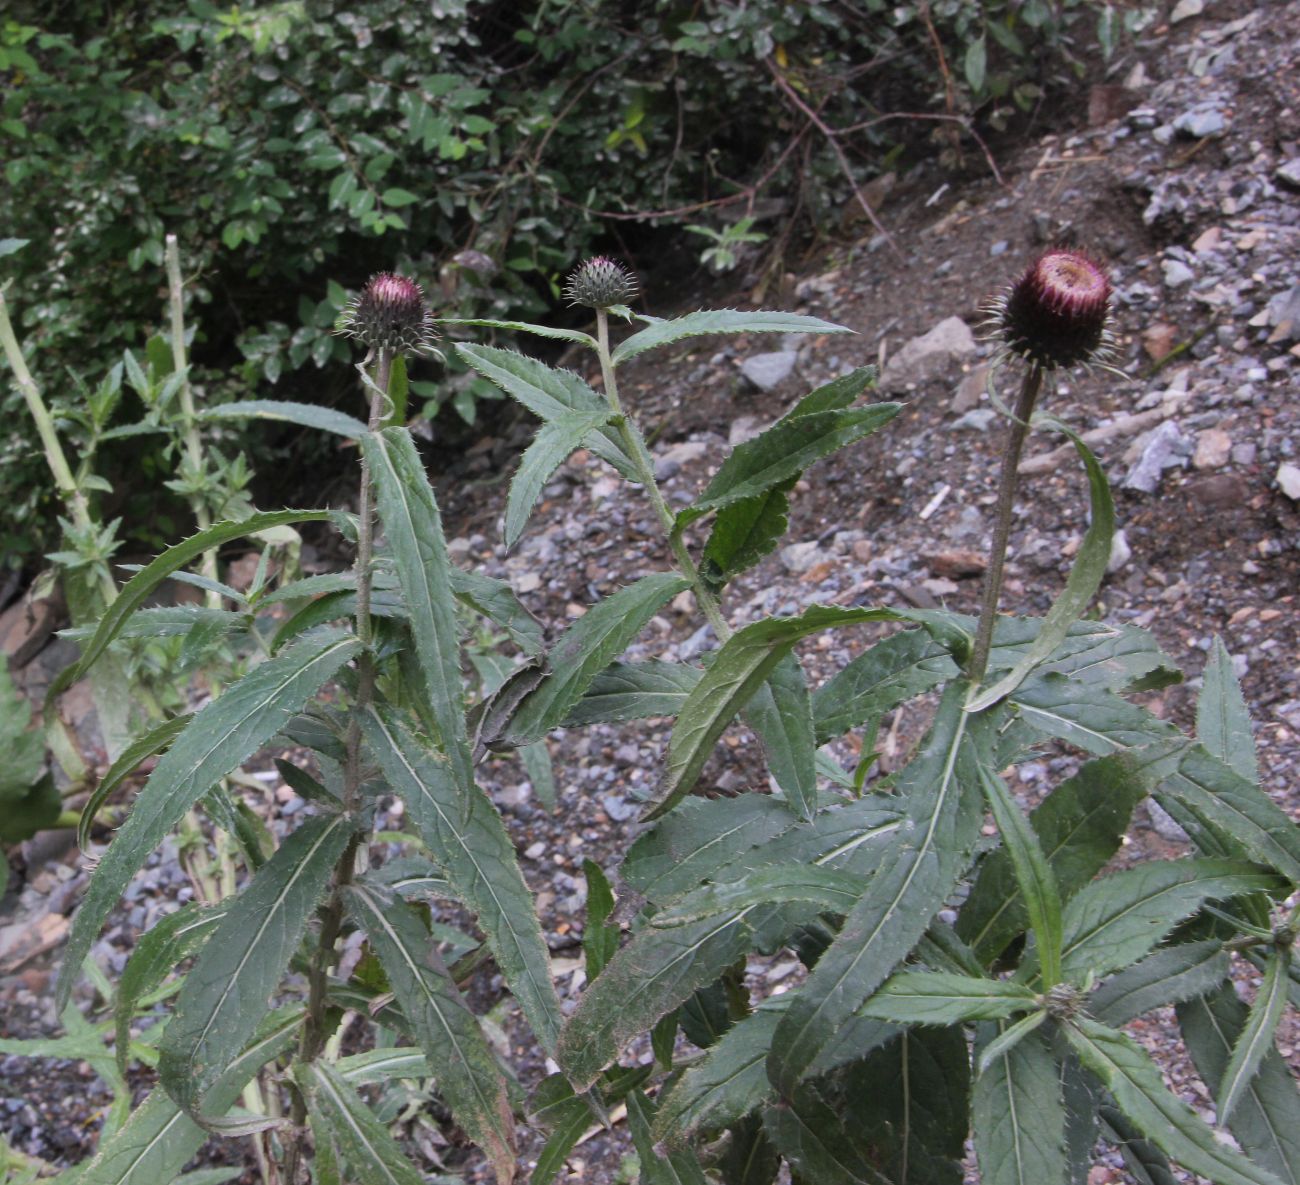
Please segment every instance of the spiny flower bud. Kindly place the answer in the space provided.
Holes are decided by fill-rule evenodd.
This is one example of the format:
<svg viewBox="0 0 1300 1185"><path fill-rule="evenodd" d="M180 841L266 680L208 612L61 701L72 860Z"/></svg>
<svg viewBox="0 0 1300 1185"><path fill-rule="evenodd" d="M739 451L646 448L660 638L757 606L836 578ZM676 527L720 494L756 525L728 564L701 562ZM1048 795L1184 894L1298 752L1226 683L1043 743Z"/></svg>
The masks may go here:
<svg viewBox="0 0 1300 1185"><path fill-rule="evenodd" d="M335 324L335 332L356 338L372 349L409 353L429 352L435 336L431 315L425 303L421 286L409 277L383 272L372 276L361 291L340 314Z"/></svg>
<svg viewBox="0 0 1300 1185"><path fill-rule="evenodd" d="M580 305L594 309L607 309L633 300L637 293L637 283L633 274L620 264L604 256L598 256L584 262L569 278L563 293L571 304Z"/></svg>
<svg viewBox="0 0 1300 1185"><path fill-rule="evenodd" d="M1109 345L1110 281L1101 266L1079 251L1058 248L1041 255L1015 284L993 304L994 326L1007 351L1049 371L1101 359Z"/></svg>

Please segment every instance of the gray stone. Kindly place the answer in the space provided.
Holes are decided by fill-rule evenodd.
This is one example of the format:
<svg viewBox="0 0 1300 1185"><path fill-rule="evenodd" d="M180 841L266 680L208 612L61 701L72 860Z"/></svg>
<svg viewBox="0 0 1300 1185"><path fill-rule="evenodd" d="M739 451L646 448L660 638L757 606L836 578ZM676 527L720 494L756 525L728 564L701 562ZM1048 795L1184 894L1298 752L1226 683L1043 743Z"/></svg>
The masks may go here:
<svg viewBox="0 0 1300 1185"><path fill-rule="evenodd" d="M1110 555L1107 566L1107 572L1113 574L1123 569L1131 558L1132 551L1127 539L1125 530L1117 530L1112 539Z"/></svg>
<svg viewBox="0 0 1300 1185"><path fill-rule="evenodd" d="M1293 190L1300 191L1300 156L1287 161L1277 167L1274 175L1277 181L1285 187Z"/></svg>
<svg viewBox="0 0 1300 1185"><path fill-rule="evenodd" d="M1164 470L1183 464L1192 451L1191 443L1183 435L1174 421L1170 420L1162 423L1151 432L1142 449L1141 454L1125 476L1123 483L1124 487L1146 493L1153 493L1159 485Z"/></svg>
<svg viewBox="0 0 1300 1185"><path fill-rule="evenodd" d="M890 358L881 377L880 386L883 391L900 392L906 390L909 384L918 384L943 375L963 359L975 353L977 349L976 341L969 327L959 317L953 316L942 321L924 335L910 340Z"/></svg>
<svg viewBox="0 0 1300 1185"><path fill-rule="evenodd" d="M1300 467L1288 462L1280 464L1275 476L1280 489L1289 498L1295 501L1300 501Z"/></svg>
<svg viewBox="0 0 1300 1185"><path fill-rule="evenodd" d="M1168 840L1176 842L1188 842L1187 832L1157 803L1151 799L1147 799L1145 804L1153 827L1160 836Z"/></svg>
<svg viewBox="0 0 1300 1185"><path fill-rule="evenodd" d="M676 475L686 463L699 459L707 453L708 445L701 441L686 441L671 446L655 458L655 476L657 480L664 481Z"/></svg>
<svg viewBox="0 0 1300 1185"><path fill-rule="evenodd" d="M1283 292L1279 293L1270 300L1267 309L1268 324L1276 329L1270 340L1300 339L1300 283Z"/></svg>
<svg viewBox="0 0 1300 1185"><path fill-rule="evenodd" d="M744 359L740 364L740 369L743 376L756 387L765 392L773 389L791 375L797 362L797 353L792 349L752 355Z"/></svg>
<svg viewBox="0 0 1300 1185"><path fill-rule="evenodd" d="M1169 18L1171 24L1176 24L1196 16L1201 15L1204 9L1204 0L1180 0L1175 6Z"/></svg>
<svg viewBox="0 0 1300 1185"><path fill-rule="evenodd" d="M790 573L801 573L830 558L820 547L816 541L789 544L781 550L780 559Z"/></svg>
<svg viewBox="0 0 1300 1185"><path fill-rule="evenodd" d="M733 421L730 427L728 437L728 445L733 448L759 435L762 430L762 426L758 418L753 416L742 416Z"/></svg>
<svg viewBox="0 0 1300 1185"><path fill-rule="evenodd" d="M986 433L998 414L991 408L975 408L963 415L950 426L952 431L966 430Z"/></svg>
<svg viewBox="0 0 1300 1185"><path fill-rule="evenodd" d="M1198 139L1221 135L1227 127L1227 120L1222 110L1215 103L1201 103L1187 110L1173 120L1173 126L1176 131L1190 137Z"/></svg>
<svg viewBox="0 0 1300 1185"><path fill-rule="evenodd" d="M1231 451L1231 459L1234 464L1245 466L1253 465L1256 461L1258 450L1257 446L1252 443L1235 444Z"/></svg>
<svg viewBox="0 0 1300 1185"><path fill-rule="evenodd" d="M1163 261L1162 266L1165 284L1172 289L1190 283L1194 278L1194 273L1188 266L1180 261L1171 259Z"/></svg>
<svg viewBox="0 0 1300 1185"><path fill-rule="evenodd" d="M976 367L963 377L951 402L952 411L959 414L970 411L978 405L985 391L989 367L980 365Z"/></svg>
<svg viewBox="0 0 1300 1185"><path fill-rule="evenodd" d="M611 819L617 822L625 821L633 817L637 812L637 807L620 795L612 794L604 796L601 800L602 806Z"/></svg>

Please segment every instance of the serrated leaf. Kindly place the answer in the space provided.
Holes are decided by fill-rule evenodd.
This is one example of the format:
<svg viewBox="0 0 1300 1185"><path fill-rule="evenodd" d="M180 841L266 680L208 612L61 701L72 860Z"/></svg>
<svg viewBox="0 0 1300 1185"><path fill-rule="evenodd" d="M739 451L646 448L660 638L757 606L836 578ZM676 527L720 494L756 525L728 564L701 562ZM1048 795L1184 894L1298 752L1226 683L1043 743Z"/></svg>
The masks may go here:
<svg viewBox="0 0 1300 1185"><path fill-rule="evenodd" d="M562 1022L559 1003L552 981L548 951L534 912L532 895L520 871L514 847L495 808L477 785L465 790L455 780L446 760L424 748L398 719L385 710L373 710L361 719L364 734L389 786L401 797L429 852L446 875L460 900L474 913L503 974L544 1049L552 1055Z"/></svg>
<svg viewBox="0 0 1300 1185"><path fill-rule="evenodd" d="M276 400L246 400L205 409L198 414L198 419L208 421L243 419L248 418L288 423L325 431L355 440L363 439L368 430L365 423L336 409L311 404Z"/></svg>
<svg viewBox="0 0 1300 1185"><path fill-rule="evenodd" d="M552 1074L540 1083L531 1098L529 1110L533 1120L551 1132L538 1156L529 1185L549 1185L563 1169L569 1153L592 1123L593 1116L586 1100L574 1094L571 1086L562 1074Z"/></svg>
<svg viewBox="0 0 1300 1185"><path fill-rule="evenodd" d="M1274 1037L1287 1001L1289 949L1275 946L1269 958L1262 983L1251 1006L1216 1092L1219 1125L1230 1124L1234 1110L1249 1088L1265 1056L1274 1049Z"/></svg>
<svg viewBox="0 0 1300 1185"><path fill-rule="evenodd" d="M669 320L657 321L621 342L612 355L616 365L647 350L688 337L732 333L852 333L850 329L812 317L782 312L722 310L702 310Z"/></svg>
<svg viewBox="0 0 1300 1185"><path fill-rule="evenodd" d="M1217 1185L1281 1185L1280 1179L1220 1142L1209 1127L1184 1103L1165 1089L1160 1072L1142 1049L1131 1038L1081 1016L1062 1028L1065 1036L1083 1064L1097 1076L1114 1097L1119 1109L1154 1143L1185 1168L1215 1181Z"/></svg>
<svg viewBox="0 0 1300 1185"><path fill-rule="evenodd" d="M1119 1109L1102 1103L1098 1108L1098 1115L1104 1138L1118 1146L1126 1167L1132 1175L1136 1185L1179 1185L1178 1179L1163 1152L1153 1143L1145 1138Z"/></svg>
<svg viewBox="0 0 1300 1185"><path fill-rule="evenodd" d="M555 471L582 442L587 435L608 422L611 412L607 408L567 413L544 424L521 458L519 466L510 486L505 517L504 542L507 548L513 547L523 530L543 487Z"/></svg>
<svg viewBox="0 0 1300 1185"><path fill-rule="evenodd" d="M899 775L895 789L905 804L911 830L907 843L896 845L894 858L877 872L829 949L823 954L778 1029L769 1060L769 1073L778 1089L787 1097L840 1027L879 986L916 943L967 867L983 815L975 769L988 742L984 724L971 732L972 717L960 708L965 685L954 682L944 696L928 737L917 756Z"/></svg>
<svg viewBox="0 0 1300 1185"><path fill-rule="evenodd" d="M1066 1185L1068 1178L1065 1151L1066 1116L1057 1065L1040 1032L1025 1037L976 1078L973 1095L972 1120L982 1185Z"/></svg>
<svg viewBox="0 0 1300 1185"><path fill-rule="evenodd" d="M505 1082L477 1021L442 964L429 933L414 910L363 878L344 891L348 912L369 939L412 1032L423 1049L442 1095L459 1125L488 1156L500 1181L512 1181L516 1171L515 1132Z"/></svg>
<svg viewBox="0 0 1300 1185"><path fill-rule="evenodd" d="M134 803L130 814L98 864L72 926L55 999L64 1004L96 933L137 869L188 809L213 785L280 731L305 702L348 661L360 652L360 642L343 631L323 631L262 664L195 715L158 764Z"/></svg>
<svg viewBox="0 0 1300 1185"><path fill-rule="evenodd" d="M307 923L326 890L335 865L353 834L353 821L339 816L312 818L290 834L241 894L232 899L225 915L186 978L159 1048L159 1075L164 1088L190 1116L204 1122L214 1117L207 1109L205 1096L234 1060L255 1031L305 931Z"/></svg>
<svg viewBox="0 0 1300 1185"><path fill-rule="evenodd" d="M652 659L632 663L614 662L597 674L581 698L570 710L563 722L564 727L577 727L598 722L620 722L658 716L676 716L690 691L703 675L702 669L688 664Z"/></svg>
<svg viewBox="0 0 1300 1185"><path fill-rule="evenodd" d="M214 639L242 625L245 621L241 614L194 605L152 607L138 610L125 623L117 636L127 638L148 638L185 636L196 630L201 630ZM86 626L58 631L59 635L73 641L85 642L94 636L94 627Z"/></svg>
<svg viewBox="0 0 1300 1185"><path fill-rule="evenodd" d="M404 428L390 428L365 437L363 446L375 486L377 507L386 532L395 567L407 607L411 631L428 695L428 708L439 731L439 739L461 786L469 793L474 785L473 764L466 721L459 658L459 640L450 580L452 566L447 553L438 507L410 433Z"/></svg>
<svg viewBox="0 0 1300 1185"><path fill-rule="evenodd" d="M843 914L855 904L863 889L863 877L831 868L785 864L749 870L736 880L716 881L696 889L673 902L652 917L648 925L656 930L688 925L727 912L749 909L756 905L804 901L816 905L820 911Z"/></svg>
<svg viewBox="0 0 1300 1185"><path fill-rule="evenodd" d="M493 328L511 332L525 332L548 338L580 343L588 346L594 350L598 347L596 340L585 332L516 321L505 321L489 319L436 318L435 322L440 325L454 325Z"/></svg>
<svg viewBox="0 0 1300 1185"><path fill-rule="evenodd" d="M887 980L861 1007L859 1014L900 1024L946 1025L964 1021L1001 1019L1035 1007L1036 994L1021 984L1012 981L977 978L948 973L915 971L898 973Z"/></svg>
<svg viewBox="0 0 1300 1185"><path fill-rule="evenodd" d="M1157 740L1178 738L1182 735L1174 724L1159 719L1140 705L1130 703L1108 688L1084 684L1077 679L1053 672L1035 674L1009 697L1023 720L1043 736L1060 738L1092 754L1106 755L1125 748L1140 747Z"/></svg>
<svg viewBox="0 0 1300 1185"><path fill-rule="evenodd" d="M294 1078L307 1100L313 1130L327 1133L349 1171L349 1180L359 1185L423 1185L423 1174L407 1160L386 1127L346 1081L327 1063L316 1061L309 1064L296 1063L293 1068Z"/></svg>
<svg viewBox="0 0 1300 1185"><path fill-rule="evenodd" d="M1291 1072L1277 1050L1266 1050L1255 1076L1246 1086L1227 1125L1242 1147L1260 1164L1288 1183L1300 1179L1300 1095ZM1224 1071L1246 1025L1248 1010L1229 982L1224 982L1216 992L1178 1004L1177 1013L1184 1039L1199 1074L1215 1097L1219 1096Z"/></svg>
<svg viewBox="0 0 1300 1185"><path fill-rule="evenodd" d="M841 1116L810 1087L800 1087L788 1100L766 1107L763 1113L764 1129L771 1141L801 1179L821 1185L889 1185L888 1181L867 1162L854 1146L844 1128Z"/></svg>
<svg viewBox="0 0 1300 1185"><path fill-rule="evenodd" d="M1029 650L1008 673L991 686L974 695L966 709L971 712L981 711L1013 692L1031 672L1050 658L1067 635L1071 625L1083 616L1103 580L1109 563L1114 532L1114 508L1105 474L1094 456L1078 434L1059 421L1053 420L1053 425L1069 437L1085 466L1090 490L1090 525L1081 543L1064 589L1049 610Z"/></svg>
<svg viewBox="0 0 1300 1185"><path fill-rule="evenodd" d="M588 982L596 978L617 952L620 940L620 930L617 924L607 924L615 906L615 898L608 880L597 863L587 858L582 865L587 887L586 916L583 929L583 948Z"/></svg>
<svg viewBox="0 0 1300 1185"><path fill-rule="evenodd" d="M665 1156L657 1153L651 1133L651 1123L655 1116L655 1109L640 1090L634 1090L627 1096L627 1109L629 1125L641 1167L640 1179L643 1185L709 1185L693 1150L684 1147L671 1150Z"/></svg>
<svg viewBox="0 0 1300 1185"><path fill-rule="evenodd" d="M722 1185L775 1185L781 1166L781 1157L766 1135L759 1116L748 1116L739 1123L731 1126L727 1148L718 1166L721 1175Z"/></svg>
<svg viewBox="0 0 1300 1185"><path fill-rule="evenodd" d="M719 510L702 554L701 572L716 592L737 575L749 569L774 551L788 529L788 494L798 479L792 478L758 495L732 503Z"/></svg>
<svg viewBox="0 0 1300 1185"><path fill-rule="evenodd" d="M1151 1009L1192 999L1214 990L1229 975L1230 959L1220 940L1210 939L1201 942L1183 943L1161 948L1111 978L1090 997L1087 1009L1094 1018L1113 1027L1119 1027Z"/></svg>
<svg viewBox="0 0 1300 1185"><path fill-rule="evenodd" d="M543 648L542 626L521 603L508 583L451 565L450 583L453 596L507 631L516 644L528 655L539 655Z"/></svg>
<svg viewBox="0 0 1300 1185"><path fill-rule="evenodd" d="M745 720L759 738L771 773L791 810L806 821L812 818L816 805L817 789L816 748L811 701L801 664L795 654L786 654L775 666L764 683L753 694L745 708Z"/></svg>
<svg viewBox="0 0 1300 1185"><path fill-rule="evenodd" d="M600 601L562 635L547 655L548 674L520 704L505 730L505 743L516 745L539 740L565 719L599 672L622 653L662 604L689 586L689 581L673 573L660 573L646 577Z"/></svg>
<svg viewBox="0 0 1300 1185"><path fill-rule="evenodd" d="M1248 709L1230 657L1221 639L1216 637L1203 677L1203 686L1197 702L1197 740L1212 754L1247 781L1258 783L1259 778L1256 753Z"/></svg>

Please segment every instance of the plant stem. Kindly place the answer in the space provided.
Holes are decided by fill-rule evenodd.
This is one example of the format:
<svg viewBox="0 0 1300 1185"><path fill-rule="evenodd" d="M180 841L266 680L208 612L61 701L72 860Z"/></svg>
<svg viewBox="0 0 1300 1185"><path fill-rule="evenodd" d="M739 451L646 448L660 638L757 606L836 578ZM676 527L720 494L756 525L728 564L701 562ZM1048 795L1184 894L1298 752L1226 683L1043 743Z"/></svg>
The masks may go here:
<svg viewBox="0 0 1300 1185"><path fill-rule="evenodd" d="M996 509L996 519L989 565L984 584L980 614L975 644L967 671L971 684L978 687L986 672L1001 589L1015 496L1018 483L1018 465L1034 407L1041 388L1043 371L1037 364L1031 364L1025 376L1009 428L1004 449Z"/></svg>
<svg viewBox="0 0 1300 1185"><path fill-rule="evenodd" d="M614 418L630 459L659 519L679 571L691 581L700 608L720 642L726 642L732 631L722 615L717 598L704 582L684 542L675 531L675 517L665 501L655 478L653 462L640 432L621 405L609 343L607 310L596 309L598 349L606 398L614 413Z"/></svg>

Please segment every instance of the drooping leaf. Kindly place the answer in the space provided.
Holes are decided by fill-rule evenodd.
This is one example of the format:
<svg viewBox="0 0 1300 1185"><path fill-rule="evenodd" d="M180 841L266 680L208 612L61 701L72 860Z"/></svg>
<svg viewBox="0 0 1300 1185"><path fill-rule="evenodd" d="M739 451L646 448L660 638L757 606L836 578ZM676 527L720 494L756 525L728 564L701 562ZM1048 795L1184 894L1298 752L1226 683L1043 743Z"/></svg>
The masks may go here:
<svg viewBox="0 0 1300 1185"><path fill-rule="evenodd" d="M589 859L584 861L583 868L587 886L586 916L583 931L583 947L588 981L594 980L614 956L619 947L620 933L618 925L607 922L615 907L615 898L609 882L598 864Z"/></svg>
<svg viewBox="0 0 1300 1185"><path fill-rule="evenodd" d="M1212 1130L1184 1103L1165 1088L1160 1073L1143 1049L1131 1038L1083 1017L1077 1017L1062 1030L1082 1063L1103 1082L1121 1110L1144 1135L1185 1168L1215 1181L1217 1185L1282 1185L1278 1177L1217 1140Z"/></svg>
<svg viewBox="0 0 1300 1185"><path fill-rule="evenodd" d="M544 739L528 745L521 746L518 750L519 757L539 802L547 809L553 812L556 808L557 803L554 773L550 752Z"/></svg>
<svg viewBox="0 0 1300 1185"><path fill-rule="evenodd" d="M335 409L311 404L276 400L247 400L203 409L196 418L207 421L251 418L291 423L301 426L322 430L356 440L363 439L368 427L359 420Z"/></svg>
<svg viewBox="0 0 1300 1185"><path fill-rule="evenodd" d="M439 1092L448 1104L457 1123L488 1156L500 1181L512 1181L516 1168L514 1125L504 1079L477 1021L442 964L428 931L412 908L363 878L348 888L344 894L348 912L370 941L405 1017L438 1081Z"/></svg>
<svg viewBox="0 0 1300 1185"><path fill-rule="evenodd" d="M565 727L577 727L598 722L620 722L657 716L676 716L689 693L704 672L699 668L688 664L652 659L632 663L614 662L597 674L582 697L571 709L563 722Z"/></svg>
<svg viewBox="0 0 1300 1185"><path fill-rule="evenodd" d="M1193 999L1212 991L1227 977L1230 967L1229 956L1218 939L1209 939L1204 941L1178 944L1158 949L1114 976L1093 993L1088 1004L1089 1013L1096 1019L1113 1027L1118 1027L1154 1008Z"/></svg>
<svg viewBox="0 0 1300 1185"><path fill-rule="evenodd" d="M188 1114L206 1124L216 1118L205 1106L205 1095L237 1057L255 1031L303 935L308 921L323 895L335 865L353 834L353 822L342 816L311 818L292 833L241 894L235 897L186 978L160 1046L159 1073L164 1088Z"/></svg>
<svg viewBox="0 0 1300 1185"><path fill-rule="evenodd" d="M781 1157L764 1132L760 1116L751 1115L730 1127L730 1139L723 1157L718 1166L723 1185L774 1185L781 1168Z"/></svg>
<svg viewBox="0 0 1300 1185"><path fill-rule="evenodd" d="M613 362L619 364L647 350L688 337L732 333L852 333L850 329L812 317L772 311L702 310L668 320L654 321L646 328L624 340L613 352Z"/></svg>
<svg viewBox="0 0 1300 1185"><path fill-rule="evenodd" d="M842 1117L810 1085L799 1088L790 1098L768 1106L763 1113L763 1125L768 1137L802 1180L823 1185L889 1185L887 1179L875 1170L854 1146L845 1130Z"/></svg>
<svg viewBox="0 0 1300 1185"><path fill-rule="evenodd" d="M1068 1180L1065 1147L1066 1116L1057 1065L1041 1032L1030 1034L985 1069L975 1080L972 1113L975 1146L983 1185L1066 1185Z"/></svg>
<svg viewBox="0 0 1300 1185"><path fill-rule="evenodd" d="M569 412L546 423L525 452L510 487L505 517L504 543L507 548L513 547L523 530L543 487L555 471L582 442L587 435L608 422L611 412L607 406L593 411Z"/></svg>
<svg viewBox="0 0 1300 1185"><path fill-rule="evenodd" d="M514 642L528 655L539 655L544 647L541 625L520 602L508 583L452 565L449 574L452 593L458 599L508 632Z"/></svg>
<svg viewBox="0 0 1300 1185"><path fill-rule="evenodd" d="M1179 730L1169 722L1161 720L1139 705L1130 703L1105 686L1090 685L1056 672L1039 672L1030 678L1010 696L1023 721L1044 736L1060 738L1094 755L1106 755L1128 748L1140 747L1153 741L1181 737Z"/></svg>
<svg viewBox="0 0 1300 1185"><path fill-rule="evenodd" d="M1167 1158L1157 1145L1145 1138L1121 1110L1106 1104L1098 1106L1099 1125L1104 1133L1103 1138L1108 1138L1118 1146L1126 1166L1137 1185L1178 1185L1178 1180Z"/></svg>
<svg viewBox="0 0 1300 1185"><path fill-rule="evenodd" d="M693 1150L685 1147L675 1148L663 1156L656 1151L651 1133L651 1125L655 1117L655 1108L638 1089L627 1095L627 1113L634 1146L637 1151L641 1167L641 1182L645 1185L708 1185L705 1175Z"/></svg>
<svg viewBox="0 0 1300 1185"><path fill-rule="evenodd" d="M810 820L816 807L817 790L816 747L811 702L802 666L796 656L788 653L776 665L763 685L756 690L745 709L745 720L760 739L772 776L782 791L791 810L805 820Z"/></svg>
<svg viewBox="0 0 1300 1185"><path fill-rule="evenodd" d="M322 631L252 670L248 675L196 714L159 762L145 787L138 793L132 811L100 861L73 922L55 999L64 1003L96 933L136 870L198 798L285 726L307 699L361 649L358 640L343 631Z"/></svg>
<svg viewBox="0 0 1300 1185"><path fill-rule="evenodd" d="M719 592L735 576L749 569L774 551L788 529L789 493L799 478L792 477L758 495L731 503L718 511L701 559L701 574L715 592Z"/></svg>
<svg viewBox="0 0 1300 1185"><path fill-rule="evenodd" d="M951 1024L964 1021L1001 1019L1035 1007L1036 994L1023 985L1011 981L968 977L949 973L916 971L894 974L861 1007L860 1014L901 1024Z"/></svg>
<svg viewBox="0 0 1300 1185"><path fill-rule="evenodd" d="M391 428L365 437L364 450L375 486L376 500L408 611L412 636L428 695L428 706L455 776L468 793L474 784L473 765L465 716L459 657L459 641L450 581L452 565L447 554L438 506L411 436L405 428Z"/></svg>
<svg viewBox="0 0 1300 1185"><path fill-rule="evenodd" d="M534 1122L551 1133L538 1156L529 1185L549 1185L563 1169L569 1153L594 1120L586 1099L574 1094L571 1086L562 1074L552 1074L539 1084L530 1100L529 1110Z"/></svg>
<svg viewBox="0 0 1300 1185"><path fill-rule="evenodd" d="M540 325L532 323L490 319L436 318L436 324L443 325L494 328L509 332L525 332L543 337L585 344L594 350L597 344L595 339L588 334L581 331Z"/></svg>
<svg viewBox="0 0 1300 1185"><path fill-rule="evenodd" d="M187 636L194 632L201 632L207 637L214 640L242 625L244 620L242 614L196 605L175 605L139 609L124 623L117 636L125 638L149 638ZM85 626L58 631L60 636L79 643L90 640L95 635L95 627Z"/></svg>
<svg viewBox="0 0 1300 1185"><path fill-rule="evenodd" d="M363 733L391 789L401 797L430 854L444 872L459 899L473 911L502 972L545 1050L553 1054L562 1021L559 1003L552 981L548 951L533 909L533 899L519 867L513 845L495 808L477 785L466 790L457 783L446 761L424 747L394 715L380 708L362 718Z"/></svg>
<svg viewBox="0 0 1300 1185"><path fill-rule="evenodd" d="M683 926L718 915L762 904L801 901L811 902L823 911L843 914L855 904L863 889L862 878L836 869L796 864L778 864L751 870L736 880L711 882L692 891L668 905L649 920L650 928L661 929Z"/></svg>
<svg viewBox="0 0 1300 1185"><path fill-rule="evenodd" d="M1214 756L1247 781L1258 783L1259 778L1256 754L1248 709L1230 657L1220 638L1216 639L1203 675L1203 687L1197 702L1197 740Z"/></svg>
<svg viewBox="0 0 1300 1185"><path fill-rule="evenodd" d="M1265 1057L1274 1050L1274 1037L1287 1001L1289 950L1275 947L1269 957L1262 983L1251 1006L1226 1068L1223 1072L1216 1093L1219 1125L1230 1124L1236 1107L1249 1089Z"/></svg>

